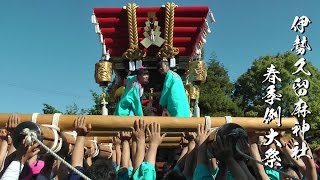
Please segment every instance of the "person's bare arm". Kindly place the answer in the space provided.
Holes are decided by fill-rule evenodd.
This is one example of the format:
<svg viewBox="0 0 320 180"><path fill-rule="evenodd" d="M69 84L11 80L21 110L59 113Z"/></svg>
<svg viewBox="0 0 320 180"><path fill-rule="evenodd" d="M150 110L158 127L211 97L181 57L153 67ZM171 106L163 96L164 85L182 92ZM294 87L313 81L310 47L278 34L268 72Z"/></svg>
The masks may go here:
<svg viewBox="0 0 320 180"><path fill-rule="evenodd" d="M15 157L14 161L12 161L8 168L5 171L1 179L5 180L14 179L19 179L19 176L23 168L25 163L31 158L35 156L40 152L39 145L40 144L34 143L36 144L28 145L26 142L26 140L23 140L23 142L17 149L16 157Z"/></svg>
<svg viewBox="0 0 320 180"><path fill-rule="evenodd" d="M313 155L310 148L308 144L304 139L303 135L300 131L298 138L297 136L296 139L299 143L301 149L304 146L308 149L306 153L307 156L302 156L301 158L304 163L306 168L305 175L307 180L316 180L317 178L317 173L314 160L313 157Z"/></svg>
<svg viewBox="0 0 320 180"><path fill-rule="evenodd" d="M0 173L0 177L2 176L4 172L15 158L16 156L16 149L13 145L11 135L12 135L14 130L20 123L20 118L18 115L14 114L10 115L7 122L5 126L6 127L7 139L7 143L9 147L9 149L3 164L3 169Z"/></svg>
<svg viewBox="0 0 320 180"><path fill-rule="evenodd" d="M95 148L93 144L92 144L90 148L86 148L85 146L85 159L88 166L91 166L92 164L92 158L94 154L95 150Z"/></svg>
<svg viewBox="0 0 320 180"><path fill-rule="evenodd" d="M160 124L153 122L155 123L150 124L147 128L148 136L150 140L149 147L146 157L146 161L154 165L155 165L156 157L158 146L162 143L163 137L165 137L166 134L163 134L161 137L161 128Z"/></svg>
<svg viewBox="0 0 320 180"><path fill-rule="evenodd" d="M249 135L249 150L251 157L258 161L262 162L261 156L259 152L258 144L257 144L259 141L259 136L254 133L250 134ZM257 176L262 180L269 180L269 178L265 171L264 166L255 162L253 162L253 166L255 170L256 176Z"/></svg>
<svg viewBox="0 0 320 180"><path fill-rule="evenodd" d="M212 169L215 170L217 167L218 169L218 166L216 158L212 158L211 160L210 158L210 164Z"/></svg>
<svg viewBox="0 0 320 180"><path fill-rule="evenodd" d="M306 167L303 161L301 160L303 159L296 159L291 156L292 152L293 152L292 149L293 149L295 145L294 144L295 140L293 139L294 138L290 139L286 144L281 138L280 141L282 145L281 151L285 154L286 158L289 160L298 167L299 171L303 174L307 173L306 172Z"/></svg>
<svg viewBox="0 0 320 180"><path fill-rule="evenodd" d="M123 168L127 168L128 170L129 165L130 155L130 151L129 142L131 138L131 136L130 132L122 132L120 133L120 137L122 144L122 148L121 163L120 167Z"/></svg>
<svg viewBox="0 0 320 180"><path fill-rule="evenodd" d="M133 140L134 145L135 143L136 149L135 153L133 156L133 166L134 170L138 169L139 165L140 166L144 159L145 155L145 131L146 126L144 120L140 119L134 122L134 127L132 128Z"/></svg>
<svg viewBox="0 0 320 180"><path fill-rule="evenodd" d="M196 144L195 141L192 136L188 134L187 132L186 137L189 142L188 147L188 151L186 157L185 164L184 168L183 173L185 177L192 177L193 175L194 168L194 164L193 164L195 157L196 159L195 148Z"/></svg>
<svg viewBox="0 0 320 180"><path fill-rule="evenodd" d="M2 170L4 162L6 158L8 146L8 139L7 135L8 137L7 130L5 129L0 129L0 171Z"/></svg>
<svg viewBox="0 0 320 180"><path fill-rule="evenodd" d="M8 155L10 155L17 150L15 148L13 145L11 135L16 127L20 124L20 117L18 115L14 114L12 115L10 115L10 116L7 123L6 124L6 128L9 134L8 135L8 142L11 142L10 149L9 147Z"/></svg>
<svg viewBox="0 0 320 180"><path fill-rule="evenodd" d="M181 146L182 150L180 155L176 164L176 166L178 166L181 171L183 171L186 159L186 157L188 150L188 142L185 137L182 137L181 144Z"/></svg>
<svg viewBox="0 0 320 180"><path fill-rule="evenodd" d="M116 157L117 159L116 155L116 151L114 146L113 148L115 149L112 149L112 162L116 163Z"/></svg>
<svg viewBox="0 0 320 180"><path fill-rule="evenodd" d="M134 162L136 156L137 146L137 141L132 139L131 155L132 162Z"/></svg>
<svg viewBox="0 0 320 180"><path fill-rule="evenodd" d="M209 160L207 156L207 143L205 143L205 142L210 134L209 130L202 124L200 125L199 123L197 131L197 135L196 137L192 137L194 138L198 149L197 158L197 164L203 164L209 166Z"/></svg>
<svg viewBox="0 0 320 180"><path fill-rule="evenodd" d="M118 133L117 136L113 137L113 143L115 147L116 157L116 165L119 166L120 166L121 160L121 146L120 133Z"/></svg>
<svg viewBox="0 0 320 180"><path fill-rule="evenodd" d="M75 120L74 125L75 131L77 132L77 136L75 145L73 151L71 159L71 163L73 167L74 167L78 166L83 167L84 152L85 138L85 137L90 130L91 128L91 124L87 125L86 121L84 116L80 116Z"/></svg>

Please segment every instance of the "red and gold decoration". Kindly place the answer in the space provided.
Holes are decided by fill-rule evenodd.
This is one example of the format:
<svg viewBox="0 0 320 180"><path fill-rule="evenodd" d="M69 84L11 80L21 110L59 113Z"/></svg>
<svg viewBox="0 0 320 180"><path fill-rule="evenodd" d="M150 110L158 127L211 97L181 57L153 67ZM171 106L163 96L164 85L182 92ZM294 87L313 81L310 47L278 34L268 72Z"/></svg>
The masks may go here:
<svg viewBox="0 0 320 180"><path fill-rule="evenodd" d="M211 31L208 22L214 22L214 18L208 7L192 7L178 6L174 3L167 3L164 5L156 7L139 7L135 3L130 3L121 8L95 8L93 11L92 20L103 50L103 56L102 61L98 62L96 66L96 72L116 72L116 78L121 77L122 81L127 71L134 71L142 66L143 60L143 66L150 70L151 72L157 68L157 61L165 59L169 61L171 67L177 69L177 73L184 77L186 83L197 84L205 82L206 78L206 69L204 61L201 60L201 50L206 42L206 37ZM101 86L107 85L109 80L107 81L98 80L101 75L96 75L96 82ZM153 83L159 83L156 78L150 82L150 87L155 87ZM103 63L109 70L101 68ZM190 96L193 95L188 92Z"/></svg>

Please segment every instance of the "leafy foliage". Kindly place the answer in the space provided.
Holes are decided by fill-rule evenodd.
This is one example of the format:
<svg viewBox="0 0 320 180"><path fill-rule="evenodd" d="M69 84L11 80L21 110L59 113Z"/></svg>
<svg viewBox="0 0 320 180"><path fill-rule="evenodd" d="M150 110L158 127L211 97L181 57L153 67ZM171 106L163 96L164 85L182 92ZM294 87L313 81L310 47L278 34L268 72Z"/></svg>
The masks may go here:
<svg viewBox="0 0 320 180"><path fill-rule="evenodd" d="M101 104L103 96L91 90L90 92L92 96L92 101L93 99L94 104L91 108L87 109L79 109L79 107L74 102L72 105L68 105L64 114L73 115L85 115L83 114L90 115L101 115L102 113L102 106ZM63 113L50 105L45 103L43 109L44 114L50 114L59 113ZM108 103L109 98L108 94L105 98L105 99ZM113 112L109 109L109 114L112 114Z"/></svg>
<svg viewBox="0 0 320 180"><path fill-rule="evenodd" d="M42 110L44 114L48 114L61 113L61 112L52 106L48 104L44 103L43 106L44 106Z"/></svg>
<svg viewBox="0 0 320 180"><path fill-rule="evenodd" d="M312 129L319 129L320 121L320 71L309 62L307 64L304 68L306 71L309 70L313 76L308 76L301 72L295 75L292 74L298 69L293 65L298 61L299 57L291 53L287 53L283 54L279 54L275 56L267 56L261 57L253 62L253 65L249 68L247 72L240 76L235 84L235 90L233 96L233 98L240 108L244 110L244 116L256 116L263 117L267 106L263 98L266 94L267 90L266 90L270 83L261 83L266 79L263 75L267 73L267 69L272 63L281 74L277 76L283 81L277 83L276 87L277 93L282 95L281 101L275 101L273 107L282 106L282 115L288 117L292 117L292 113L294 110L294 104L298 102L299 98L296 94L292 87L294 80L298 78L309 80L310 84L307 96L301 97L308 105L311 112L312 113L307 116L306 121L311 125Z"/></svg>
<svg viewBox="0 0 320 180"><path fill-rule="evenodd" d="M230 80L226 70L224 68L216 59L216 58L213 54L209 61L207 67L207 80L205 84L200 85L200 93L199 106L201 109L201 115L220 116L225 116L229 115L234 116L241 116L242 112L240 108L233 101L231 97L234 87Z"/></svg>

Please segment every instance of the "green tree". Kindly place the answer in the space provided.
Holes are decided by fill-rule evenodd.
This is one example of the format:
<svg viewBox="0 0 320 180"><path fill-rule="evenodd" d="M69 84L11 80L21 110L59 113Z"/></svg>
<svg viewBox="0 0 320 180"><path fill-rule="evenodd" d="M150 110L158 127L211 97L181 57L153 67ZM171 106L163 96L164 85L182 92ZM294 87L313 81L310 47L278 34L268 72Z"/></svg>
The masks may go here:
<svg viewBox="0 0 320 180"><path fill-rule="evenodd" d="M303 80L305 79L310 82L310 86L308 90L308 95L301 98L309 105L309 109L312 113L307 116L306 121L310 124L313 129L319 128L320 118L320 71L309 62L307 64L303 69L311 71L312 76L308 76L301 72L295 75L291 74L298 69L294 65L299 59L299 57L291 53L286 53L284 54L279 54L275 56L267 56L261 57L253 62L253 65L249 68L247 72L240 76L235 84L235 91L233 97L235 101L244 111L244 116L256 116L263 117L267 106L263 98L266 94L267 90L266 90L270 83L262 83L265 79L264 73L265 75L267 73L267 69L273 64L280 73L277 77L281 78L281 82L277 82L276 87L277 93L282 95L281 101L275 101L273 107L282 106L282 116L290 117L294 109L294 104L300 99L295 93L292 87L293 81L299 77Z"/></svg>
<svg viewBox="0 0 320 180"><path fill-rule="evenodd" d="M94 104L91 108L85 109L80 109L77 104L74 103L70 105L66 106L66 109L64 114L71 115L85 115L83 114L92 115L101 115L102 113L102 104L101 104L103 96L91 90L90 92L93 100ZM46 114L63 113L54 107L46 103L44 103L43 106L43 113ZM109 99L109 95L105 91L106 95L105 99L108 103ZM108 109L109 110L109 114L111 114L113 113L112 109ZM108 108L110 108L108 105L107 105Z"/></svg>
<svg viewBox="0 0 320 180"><path fill-rule="evenodd" d="M101 115L102 113L102 104L101 104L103 97L102 95L95 92L91 90L90 92L92 96L92 101L93 99L94 105L92 107L87 110L86 111L88 115ZM107 106L108 110L108 114L113 114L114 107L113 106L111 102L110 104L110 97L108 92L106 90L105 95L106 93L105 100L107 102L108 102Z"/></svg>
<svg viewBox="0 0 320 180"><path fill-rule="evenodd" d="M234 116L239 116L243 115L241 109L233 101L231 97L234 87L230 80L226 70L217 60L216 56L213 54L209 60L207 64L207 78L206 83L200 85L200 93L199 106L201 109L201 115L220 116L225 116L229 115Z"/></svg>
<svg viewBox="0 0 320 180"><path fill-rule="evenodd" d="M61 113L61 112L52 106L48 104L44 103L43 105L43 109L42 110L44 114L48 114Z"/></svg>
<svg viewBox="0 0 320 180"><path fill-rule="evenodd" d="M87 111L89 110L83 109L79 109L78 105L74 103L72 105L68 105L66 108L66 110L64 114L71 115L76 115L81 114L79 115L87 114Z"/></svg>

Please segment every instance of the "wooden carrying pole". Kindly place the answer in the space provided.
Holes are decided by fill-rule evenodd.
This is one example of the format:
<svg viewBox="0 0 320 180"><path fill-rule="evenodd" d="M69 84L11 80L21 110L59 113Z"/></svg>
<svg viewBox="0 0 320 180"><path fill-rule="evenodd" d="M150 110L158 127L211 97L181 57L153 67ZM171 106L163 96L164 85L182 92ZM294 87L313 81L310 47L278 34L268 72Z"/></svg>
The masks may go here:
<svg viewBox="0 0 320 180"><path fill-rule="evenodd" d="M234 117L230 118L222 117L206 117L208 118L200 117L181 118L173 117L149 116L140 117L130 116L113 116L91 115L86 116L87 123L91 123L93 131L110 131L129 130L133 125L134 121L142 117L147 124L156 122L161 124L162 131L177 132L188 130L195 130L199 124L205 124L209 127L220 127L226 123L231 122L235 123L247 129L258 130L266 130L270 128L279 129L289 129L293 127L297 121L297 119L293 117L287 118L281 118L282 126L279 127L275 120L267 124L263 123L263 117ZM78 115L60 115L58 121L58 126L61 131L69 131L73 129L74 121ZM52 124L53 115L47 114L39 114L36 119L36 123L41 124ZM5 124L11 114L0 114L0 128L5 126ZM31 121L32 117L32 114L19 114L21 122L27 121Z"/></svg>
<svg viewBox="0 0 320 180"><path fill-rule="evenodd" d="M53 130L51 128L47 127L40 126L41 131L41 135L45 140L49 140L53 141L55 137L54 134ZM70 144L75 144L76 138L71 135L64 132L62 134L63 140ZM161 142L166 143L178 143L181 141L181 137L164 137L163 141ZM96 137L96 140L98 144L103 143L112 143L112 138L111 136L109 136L104 137ZM92 140L94 140L94 137L88 136L86 138L86 146L89 147L92 145ZM149 142L149 138L147 138L146 140L147 144ZM59 137L61 137L60 135Z"/></svg>
<svg viewBox="0 0 320 180"><path fill-rule="evenodd" d="M119 131L90 131L87 136L91 136L104 137L110 137L117 136L117 135ZM184 132L184 129L183 129L179 132L165 132L162 128L161 132L162 134L165 133L167 134L166 137L181 137L183 132Z"/></svg>

